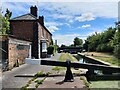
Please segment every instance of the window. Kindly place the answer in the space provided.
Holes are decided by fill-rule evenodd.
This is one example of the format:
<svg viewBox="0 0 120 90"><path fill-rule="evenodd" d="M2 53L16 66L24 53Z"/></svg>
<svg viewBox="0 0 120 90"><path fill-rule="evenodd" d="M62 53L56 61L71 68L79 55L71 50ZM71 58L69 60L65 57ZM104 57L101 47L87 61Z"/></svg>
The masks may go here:
<svg viewBox="0 0 120 90"><path fill-rule="evenodd" d="M29 46L27 45L17 45L16 49L17 47L17 50L22 50L29 49Z"/></svg>
<svg viewBox="0 0 120 90"><path fill-rule="evenodd" d="M44 41L44 43L42 43L42 52L47 52L47 45Z"/></svg>

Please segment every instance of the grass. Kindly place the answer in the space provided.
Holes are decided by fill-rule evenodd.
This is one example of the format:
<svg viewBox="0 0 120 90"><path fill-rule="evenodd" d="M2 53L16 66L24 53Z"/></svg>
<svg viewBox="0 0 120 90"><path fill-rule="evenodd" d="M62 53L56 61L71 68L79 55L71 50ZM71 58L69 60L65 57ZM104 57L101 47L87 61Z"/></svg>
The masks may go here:
<svg viewBox="0 0 120 90"><path fill-rule="evenodd" d="M36 80L35 83L36 83L35 87L38 88L39 85L43 83L46 78L46 77L41 80Z"/></svg>
<svg viewBox="0 0 120 90"><path fill-rule="evenodd" d="M112 53L106 53L92 52L86 52L82 54L86 54L99 60L100 60L110 63L111 65L120 66L120 59L116 58ZM93 56L90 55L94 54L93 55Z"/></svg>
<svg viewBox="0 0 120 90"><path fill-rule="evenodd" d="M71 55L72 54L66 53L61 53L61 55L58 60L60 61L64 61L63 62L67 60L68 59L72 62L76 62L78 60ZM58 71L58 74L60 70L67 70L65 69L67 68L63 67L55 66L57 67L53 67L52 70L57 71Z"/></svg>
<svg viewBox="0 0 120 90"><path fill-rule="evenodd" d="M104 57L100 57L92 56L95 58L109 63L116 66L120 66L119 62L120 64L120 60L114 57L106 57L108 58Z"/></svg>
<svg viewBox="0 0 120 90"><path fill-rule="evenodd" d="M39 77L44 75L44 76L48 76L49 74L51 74L50 72L45 73L43 71L40 71L36 73L32 79L30 79L27 83L27 84L21 88L20 90L29 90L29 88L28 88L33 81L35 81L35 83L37 83L35 86L37 88L40 84L42 84L46 78L46 77L41 80L36 80ZM30 90L32 90L31 88ZM35 80L36 80L36 81Z"/></svg>
<svg viewBox="0 0 120 90"><path fill-rule="evenodd" d="M61 53L61 56L59 57L59 61L66 61L68 59L73 62L77 61L78 60L71 55L72 54L66 53Z"/></svg>
<svg viewBox="0 0 120 90"><path fill-rule="evenodd" d="M109 88L114 89L115 88L120 89L120 85L119 87L120 83L120 81L91 81L90 88Z"/></svg>
<svg viewBox="0 0 120 90"><path fill-rule="evenodd" d="M91 86L90 85L85 76L80 76L80 80L83 80L85 86L87 87Z"/></svg>
<svg viewBox="0 0 120 90"><path fill-rule="evenodd" d="M43 71L40 71L36 73L35 76L36 77L40 77L38 76L44 75Z"/></svg>
<svg viewBox="0 0 120 90"><path fill-rule="evenodd" d="M66 70L66 68L65 67L61 67L57 66L51 69L55 71Z"/></svg>

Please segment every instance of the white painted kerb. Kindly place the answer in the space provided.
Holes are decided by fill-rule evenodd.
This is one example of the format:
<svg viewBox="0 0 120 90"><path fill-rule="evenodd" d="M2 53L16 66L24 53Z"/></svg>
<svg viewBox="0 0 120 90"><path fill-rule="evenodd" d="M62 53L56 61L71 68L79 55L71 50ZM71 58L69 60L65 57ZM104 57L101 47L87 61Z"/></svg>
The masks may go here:
<svg viewBox="0 0 120 90"><path fill-rule="evenodd" d="M25 64L29 64L36 65L41 65L41 59L34 59L26 58L25 60Z"/></svg>

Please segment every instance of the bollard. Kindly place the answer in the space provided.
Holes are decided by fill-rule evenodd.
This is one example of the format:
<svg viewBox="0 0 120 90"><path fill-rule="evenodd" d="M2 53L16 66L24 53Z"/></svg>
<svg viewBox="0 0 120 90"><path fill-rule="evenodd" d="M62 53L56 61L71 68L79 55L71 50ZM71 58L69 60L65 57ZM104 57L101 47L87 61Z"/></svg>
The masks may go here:
<svg viewBox="0 0 120 90"><path fill-rule="evenodd" d="M74 80L73 75L71 69L71 64L70 66L71 62L71 61L67 59L66 61L67 65L67 68L65 76L64 82L73 82Z"/></svg>

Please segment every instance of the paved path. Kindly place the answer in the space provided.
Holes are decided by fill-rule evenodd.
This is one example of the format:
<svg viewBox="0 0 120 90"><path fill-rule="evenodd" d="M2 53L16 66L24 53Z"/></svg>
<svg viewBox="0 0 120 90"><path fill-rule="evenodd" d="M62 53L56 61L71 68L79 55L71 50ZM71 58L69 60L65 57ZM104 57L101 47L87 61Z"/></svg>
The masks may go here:
<svg viewBox="0 0 120 90"><path fill-rule="evenodd" d="M3 73L2 87L5 88L20 88L26 84L31 78L29 77L30 78L26 77L28 78L22 77L15 77L13 76L20 75L25 75L25 74L29 75L33 75L37 73L39 71L49 72L47 71L52 72L53 72L52 68L51 70L52 66L48 66L36 65L31 65L25 64L23 65L22 65L11 70L12 71L7 71ZM56 59L57 60L59 58L60 54L55 54L57 55L50 57L52 58L45 58L48 59Z"/></svg>
<svg viewBox="0 0 120 90"><path fill-rule="evenodd" d="M20 88L26 85L29 80L33 78L31 77L14 77L17 75L25 75L25 74L29 75L33 75L37 73L39 71L47 72L51 72L55 74L57 74L55 73L57 72L52 70L53 66L49 66L37 65L31 65L25 64L23 65L22 65L13 69L11 70L13 71L8 71L3 73L3 75L2 88ZM51 88L49 87L53 88L57 87L58 88L64 87L66 88L70 87L69 88L74 87L82 88L84 87L83 82L79 81L81 80L77 78L75 80L75 82L74 82L70 84L71 83L66 83L62 84L62 86L59 84L55 84L58 82L59 82L64 79L64 76L60 76L62 77L53 77L53 79L51 79L52 77L51 78L47 77L47 79L46 79L44 84L43 85L38 87L39 88ZM55 54L57 55L50 57L52 58L47 58L45 59L52 60L50 59L54 60L57 60L60 56L59 52L58 54ZM69 85L70 85L72 86L69 87ZM50 86L53 85L55 86ZM76 82L76 86L75 84ZM33 86L32 88L34 88Z"/></svg>
<svg viewBox="0 0 120 90"><path fill-rule="evenodd" d="M45 78L47 79L43 82L44 83L40 85L39 88L47 88L45 87L53 88L79 88L80 89L85 87L86 86L82 83L84 82L80 80L80 77L76 77L74 78L74 82L63 82L64 78L63 76L59 77L51 77ZM79 89L77 89L77 90L78 90Z"/></svg>

